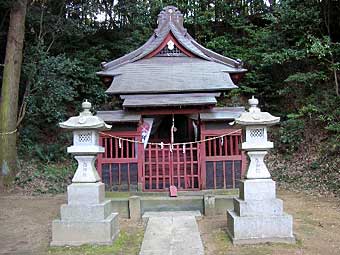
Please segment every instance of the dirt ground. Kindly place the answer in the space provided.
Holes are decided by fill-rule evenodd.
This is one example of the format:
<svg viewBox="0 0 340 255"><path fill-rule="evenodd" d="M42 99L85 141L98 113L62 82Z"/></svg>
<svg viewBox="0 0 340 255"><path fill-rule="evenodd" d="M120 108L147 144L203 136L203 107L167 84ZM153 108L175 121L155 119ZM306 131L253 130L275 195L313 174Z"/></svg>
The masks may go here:
<svg viewBox="0 0 340 255"><path fill-rule="evenodd" d="M281 191L278 196L284 200L285 211L293 215L294 219L294 231L298 242L294 245L269 244L253 246L240 246L234 247L229 240L225 232L226 224L226 216L221 216L209 218L205 217L198 222L207 255L215 255L222 254L226 255L263 254L283 255L318 254L326 255L333 254L340 254L340 207L339 200L332 198L321 198L300 193ZM61 204L66 202L65 196L43 197L31 197L16 195L1 195L0 200L0 254L108 254L108 250L101 252L101 250L82 248L84 249L52 250L48 247L51 236L51 221L59 216L59 209ZM120 222L123 235L111 254L138 254L137 248L142 239L142 225L137 226L129 221L122 219Z"/></svg>
<svg viewBox="0 0 340 255"><path fill-rule="evenodd" d="M51 221L59 217L60 205L66 202L66 197L62 195L47 197L12 195L0 195L0 254L18 254L23 255L30 254L38 255L42 254L65 255L78 254L76 255L91 254L115 254L119 255L132 254L138 254L139 249L143 238L143 228L142 224L131 224L129 220L125 219L120 219L120 225L121 233L114 245L106 247L86 246L82 246L78 248L49 248L49 243L51 240Z"/></svg>
<svg viewBox="0 0 340 255"><path fill-rule="evenodd" d="M12 195L8 196L0 196L0 254L29 254L40 253L45 250L47 250L49 239L51 235L51 220L59 214L60 205L66 201L65 196L45 197L32 197L16 195Z"/></svg>
<svg viewBox="0 0 340 255"><path fill-rule="evenodd" d="M280 191L278 196L284 201L284 210L288 213L293 215L294 219L294 233L297 240L296 244L269 244L257 245L235 246L232 245L226 234L226 225L227 227L226 217L214 217L208 218L206 217L199 221L199 226L202 238L204 243L206 255L264 255L268 254L277 255L340 255L340 206L339 199L331 198L322 198L300 193L284 191Z"/></svg>

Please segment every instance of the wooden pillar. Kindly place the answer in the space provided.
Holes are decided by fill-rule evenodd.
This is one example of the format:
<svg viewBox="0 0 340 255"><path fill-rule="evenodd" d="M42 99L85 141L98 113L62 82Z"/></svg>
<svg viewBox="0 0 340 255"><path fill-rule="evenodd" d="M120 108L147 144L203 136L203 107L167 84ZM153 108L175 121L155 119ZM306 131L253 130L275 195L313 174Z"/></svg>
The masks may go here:
<svg viewBox="0 0 340 255"><path fill-rule="evenodd" d="M200 155L199 161L201 172L200 176L201 180L201 189L206 189L206 149L205 142L201 142L199 146L200 146L200 151L199 155ZM199 122L200 128L200 140L203 140L205 137L204 133L205 129L205 125L201 121Z"/></svg>
<svg viewBox="0 0 340 255"><path fill-rule="evenodd" d="M138 191L142 191L144 188L144 178L143 174L144 162L144 156L145 152L144 150L144 146L142 143L138 143L137 161L138 169ZM138 127L137 131L139 135L134 138L141 142L142 140L140 127L139 129Z"/></svg>

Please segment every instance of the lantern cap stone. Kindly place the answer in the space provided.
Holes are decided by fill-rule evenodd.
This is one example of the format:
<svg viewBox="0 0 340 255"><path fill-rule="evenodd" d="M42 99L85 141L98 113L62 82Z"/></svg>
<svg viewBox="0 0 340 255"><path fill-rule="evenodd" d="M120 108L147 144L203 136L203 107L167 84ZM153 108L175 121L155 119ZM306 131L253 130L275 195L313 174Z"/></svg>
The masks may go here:
<svg viewBox="0 0 340 255"><path fill-rule="evenodd" d="M62 128L75 130L88 129L92 129L107 130L111 129L111 125L106 124L102 119L96 116L93 116L92 112L90 110L92 106L92 104L86 100L82 103L83 112L80 112L79 116L71 117L66 121L58 124Z"/></svg>
<svg viewBox="0 0 340 255"><path fill-rule="evenodd" d="M261 110L258 106L259 101L258 100L258 99L253 96L252 97L252 98L248 100L250 107L248 112L243 112L237 120L236 118L236 123L242 125L273 125L279 122L280 121L280 117L276 117L267 112L261 112Z"/></svg>

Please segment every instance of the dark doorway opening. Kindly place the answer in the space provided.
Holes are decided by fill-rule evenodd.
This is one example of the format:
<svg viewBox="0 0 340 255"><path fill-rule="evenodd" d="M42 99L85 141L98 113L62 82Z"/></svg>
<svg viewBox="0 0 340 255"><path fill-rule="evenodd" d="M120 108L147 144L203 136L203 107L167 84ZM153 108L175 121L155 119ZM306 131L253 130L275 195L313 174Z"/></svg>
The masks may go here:
<svg viewBox="0 0 340 255"><path fill-rule="evenodd" d="M154 120L149 140L151 142L159 142L170 143L171 139L171 130L173 123L175 127L174 134L174 143L178 143L189 142L194 141L195 128L192 122L194 122L186 115L181 115L178 114L174 115L167 115L147 116L151 118L154 118Z"/></svg>

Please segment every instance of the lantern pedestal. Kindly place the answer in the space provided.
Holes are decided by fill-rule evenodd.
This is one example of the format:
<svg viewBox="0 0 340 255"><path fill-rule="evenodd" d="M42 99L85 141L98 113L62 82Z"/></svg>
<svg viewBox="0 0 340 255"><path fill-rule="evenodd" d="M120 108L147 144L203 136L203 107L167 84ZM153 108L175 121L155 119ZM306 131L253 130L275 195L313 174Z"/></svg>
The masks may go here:
<svg viewBox="0 0 340 255"><path fill-rule="evenodd" d="M61 219L55 220L52 223L52 246L60 246L69 245L76 246L84 244L95 244L110 245L119 231L118 218L118 213L112 213L111 203L110 200L105 200L105 195L104 184L100 182L96 183L74 183L68 186L68 204L61 205Z"/></svg>
<svg viewBox="0 0 340 255"><path fill-rule="evenodd" d="M233 244L250 244L270 242L290 243L294 243L295 239L293 235L292 228L293 220L291 216L283 212L283 204L282 200L276 198L276 191L275 182L270 179L256 179L252 180L244 180L240 182L240 197L235 199L234 200L234 210L227 213L227 224L228 233L232 240Z"/></svg>

